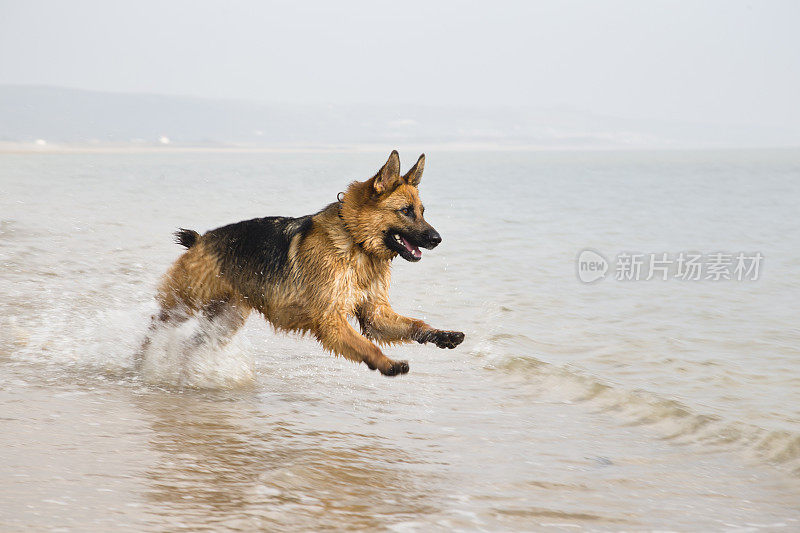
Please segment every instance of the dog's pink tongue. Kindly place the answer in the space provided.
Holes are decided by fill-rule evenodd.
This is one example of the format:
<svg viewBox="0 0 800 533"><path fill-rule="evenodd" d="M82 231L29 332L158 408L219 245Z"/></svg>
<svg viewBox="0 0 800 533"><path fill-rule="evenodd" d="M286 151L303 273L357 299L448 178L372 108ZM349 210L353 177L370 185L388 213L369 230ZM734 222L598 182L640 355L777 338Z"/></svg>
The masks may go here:
<svg viewBox="0 0 800 533"><path fill-rule="evenodd" d="M418 247L414 246L410 243L403 237L401 235L401 238L406 249L410 252L411 252L413 256L417 258L421 257L422 254Z"/></svg>

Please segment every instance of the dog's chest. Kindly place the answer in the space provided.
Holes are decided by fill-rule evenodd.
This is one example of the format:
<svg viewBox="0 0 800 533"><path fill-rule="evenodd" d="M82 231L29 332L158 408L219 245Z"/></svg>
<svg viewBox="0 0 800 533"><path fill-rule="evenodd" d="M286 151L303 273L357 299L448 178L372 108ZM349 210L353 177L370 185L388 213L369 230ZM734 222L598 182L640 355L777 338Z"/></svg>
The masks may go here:
<svg viewBox="0 0 800 533"><path fill-rule="evenodd" d="M378 297L385 294L386 277L384 272L371 263L354 261L346 264L336 272L334 284L335 288L333 296L340 308L345 309L348 313L352 312L369 299Z"/></svg>

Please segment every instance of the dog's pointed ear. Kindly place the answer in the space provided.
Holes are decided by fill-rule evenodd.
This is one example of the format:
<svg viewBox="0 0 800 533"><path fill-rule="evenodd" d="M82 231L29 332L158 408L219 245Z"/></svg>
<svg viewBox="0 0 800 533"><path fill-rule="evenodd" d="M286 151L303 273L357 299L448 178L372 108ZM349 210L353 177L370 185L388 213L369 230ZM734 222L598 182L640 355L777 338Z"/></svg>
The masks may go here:
<svg viewBox="0 0 800 533"><path fill-rule="evenodd" d="M376 193L379 195L392 190L400 177L400 163L398 151L393 150L390 155L387 161L373 179L373 187Z"/></svg>
<svg viewBox="0 0 800 533"><path fill-rule="evenodd" d="M414 166L403 176L403 180L408 184L412 186L417 187L420 183L424 168L425 162L425 155L421 154L418 160Z"/></svg>

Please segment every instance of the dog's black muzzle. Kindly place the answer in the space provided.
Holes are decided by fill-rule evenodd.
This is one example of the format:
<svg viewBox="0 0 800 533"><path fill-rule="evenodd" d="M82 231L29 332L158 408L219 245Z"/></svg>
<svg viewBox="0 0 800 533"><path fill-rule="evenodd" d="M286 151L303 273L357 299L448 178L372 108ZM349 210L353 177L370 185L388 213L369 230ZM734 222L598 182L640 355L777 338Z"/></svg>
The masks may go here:
<svg viewBox="0 0 800 533"><path fill-rule="evenodd" d="M427 249L432 249L442 242L442 239L440 235L434 228L429 226L430 227L420 234L419 245Z"/></svg>

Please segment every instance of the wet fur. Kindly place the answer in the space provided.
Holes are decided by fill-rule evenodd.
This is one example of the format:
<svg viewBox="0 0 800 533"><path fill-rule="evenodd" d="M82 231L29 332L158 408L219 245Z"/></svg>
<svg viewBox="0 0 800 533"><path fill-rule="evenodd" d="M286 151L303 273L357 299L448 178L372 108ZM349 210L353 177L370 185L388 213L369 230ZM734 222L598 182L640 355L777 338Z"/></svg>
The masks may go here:
<svg viewBox="0 0 800 533"><path fill-rule="evenodd" d="M424 166L424 154L405 176L400 176L398 152L392 152L388 161L373 178L349 186L340 202L331 203L316 214L302 217L267 217L248 220L214 229L201 236L194 231L182 229L176 233L176 241L189 249L169 268L158 289L157 299L161 309L151 325L152 330L162 325L178 323L199 312L222 330L224 339L231 338L253 310L259 312L275 329L313 334L325 349L388 375L408 372L408 363L387 358L375 343L431 342L442 348L453 348L463 341L463 332L437 330L422 321L401 316L393 311L388 300L391 262L399 253L409 261L419 260L407 247L392 241L393 234L402 235L406 242L433 249L442 239L424 219L418 188ZM360 334L348 322L348 317L356 317L362 329Z"/></svg>

